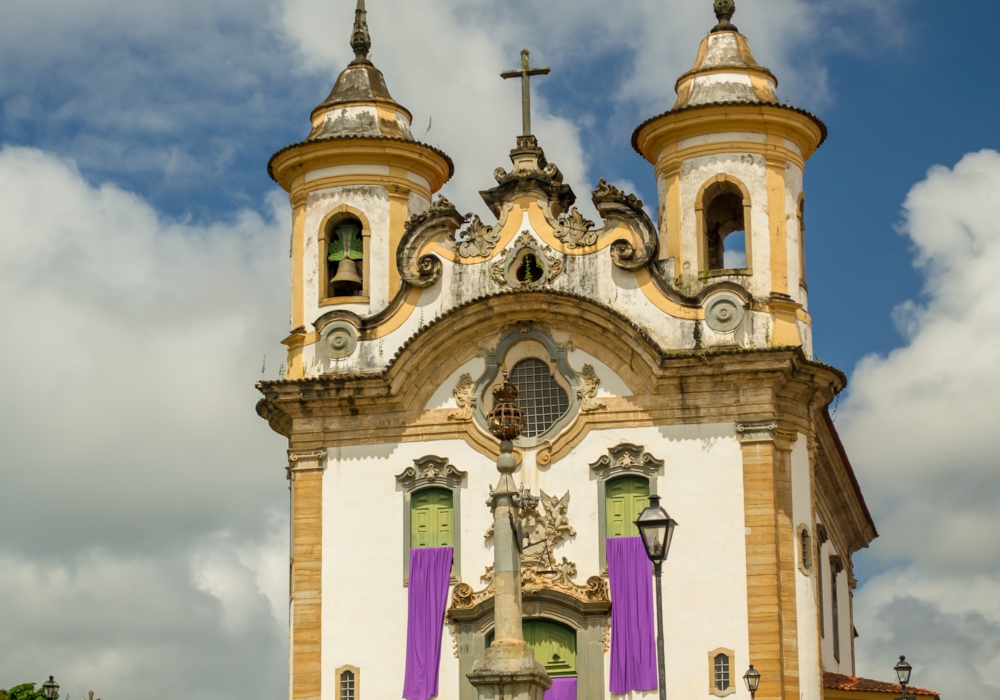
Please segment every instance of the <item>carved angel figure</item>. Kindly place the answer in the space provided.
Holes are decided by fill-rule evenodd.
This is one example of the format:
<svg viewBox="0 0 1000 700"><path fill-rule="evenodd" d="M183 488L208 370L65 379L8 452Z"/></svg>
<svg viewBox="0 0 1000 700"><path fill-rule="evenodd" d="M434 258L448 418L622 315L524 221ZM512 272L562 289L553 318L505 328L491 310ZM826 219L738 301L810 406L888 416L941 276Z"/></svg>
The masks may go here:
<svg viewBox="0 0 1000 700"><path fill-rule="evenodd" d="M576 531L568 522L567 514L570 497L569 491L561 498L548 496L544 491L540 491L541 502L546 512L543 520L547 538L552 546L560 542L567 536L572 537L576 536Z"/></svg>
<svg viewBox="0 0 1000 700"><path fill-rule="evenodd" d="M466 373L461 376L457 385L453 390L453 395L458 406L458 410L450 412L448 420L467 421L473 419L473 411L477 404L477 399L473 394L474 382L470 374Z"/></svg>
<svg viewBox="0 0 1000 700"><path fill-rule="evenodd" d="M577 396L582 399L581 407L581 411L588 412L605 408L606 404L597 397L597 393L600 383L600 379L591 365L584 365L582 372L582 385L577 391Z"/></svg>

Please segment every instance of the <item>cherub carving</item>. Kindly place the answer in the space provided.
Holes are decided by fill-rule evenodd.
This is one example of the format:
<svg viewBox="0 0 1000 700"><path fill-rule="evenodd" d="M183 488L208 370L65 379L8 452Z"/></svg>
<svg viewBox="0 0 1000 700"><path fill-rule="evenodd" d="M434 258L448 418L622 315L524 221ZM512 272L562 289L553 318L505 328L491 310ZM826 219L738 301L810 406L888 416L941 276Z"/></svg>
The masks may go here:
<svg viewBox="0 0 1000 700"><path fill-rule="evenodd" d="M588 364L583 366L582 375L582 385L577 391L577 396L582 399L581 410L585 412L595 411L606 407L605 403L597 398L597 393L600 383L600 379L592 366Z"/></svg>
<svg viewBox="0 0 1000 700"><path fill-rule="evenodd" d="M474 382L470 374L466 373L461 376L457 385L453 390L453 395L458 406L458 410L450 412L448 420L467 421L473 419L473 410L477 404L477 399L473 394Z"/></svg>

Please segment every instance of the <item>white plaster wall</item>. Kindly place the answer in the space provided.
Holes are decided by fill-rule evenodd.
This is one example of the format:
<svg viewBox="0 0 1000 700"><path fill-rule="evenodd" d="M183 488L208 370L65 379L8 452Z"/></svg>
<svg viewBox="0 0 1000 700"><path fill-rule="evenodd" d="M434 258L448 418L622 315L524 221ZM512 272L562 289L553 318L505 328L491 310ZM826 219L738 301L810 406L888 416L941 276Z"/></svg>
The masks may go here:
<svg viewBox="0 0 1000 700"><path fill-rule="evenodd" d="M728 174L740 180L749 191L751 200L752 258L747 264L754 270L749 286L754 296L769 296L771 288L770 250L766 172L766 163L763 156L751 154L727 153L687 159L683 161L680 172L681 190L681 241L685 275L697 277L698 246L696 201L699 190L711 178L719 174Z"/></svg>
<svg viewBox="0 0 1000 700"><path fill-rule="evenodd" d="M825 634L821 641L822 651L822 662L824 671L849 675L853 673L852 661L853 627L850 617L850 594L846 571L839 574L837 578L839 619L834 620L832 613L832 580L830 564L830 557L839 554L829 541L824 544L822 551L823 593L824 600ZM834 657L833 624L838 624L840 628L840 662Z"/></svg>
<svg viewBox="0 0 1000 700"><path fill-rule="evenodd" d="M578 534L553 553L577 563L579 584L599 572L598 488L588 466L621 440L639 444L666 463L656 486L665 507L679 523L663 576L668 694L675 698L707 695L708 671L707 652L719 646L735 649L737 669L748 661L747 597L741 450L732 424L593 431L566 457L546 467L537 467L534 452L526 452L516 480L554 496L570 492L569 519ZM403 586L403 495L393 478L420 457L431 454L445 457L469 475L461 493L461 579L478 589L484 585L478 578L492 561L492 543L482 539L492 519L484 500L496 478L495 464L462 441L437 441L330 449L323 487L323 670L329 679L339 665L352 664L361 668L366 697L398 697L403 683L408 592ZM440 698L456 698L458 693L458 661L453 656L450 630L443 631ZM325 700L336 700L334 685L327 683L322 693Z"/></svg>
<svg viewBox="0 0 1000 700"><path fill-rule="evenodd" d="M796 603L798 635L800 686L800 696L802 700L821 700L821 680L818 620L815 587L815 565L809 574L803 573L801 542L798 535L800 525L809 527L811 543L816 542L812 522L812 489L807 436L800 434L792 446L791 457L793 512L793 523L796 533L795 555L796 559Z"/></svg>

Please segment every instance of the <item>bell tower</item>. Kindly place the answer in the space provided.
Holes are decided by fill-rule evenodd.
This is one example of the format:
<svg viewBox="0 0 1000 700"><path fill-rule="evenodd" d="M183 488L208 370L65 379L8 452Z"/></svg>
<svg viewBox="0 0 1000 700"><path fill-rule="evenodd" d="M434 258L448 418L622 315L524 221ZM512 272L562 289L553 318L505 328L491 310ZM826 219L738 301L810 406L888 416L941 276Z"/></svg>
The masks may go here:
<svg viewBox="0 0 1000 700"><path fill-rule="evenodd" d="M721 281L743 287L752 297L752 309L773 315L769 341L779 346L802 346L808 357L812 351L804 259L804 165L826 137L826 127L817 117L777 100L777 77L755 61L747 40L730 20L735 12L735 0L715 0L718 23L700 45L695 65L676 81L677 100L672 109L641 124L633 133L632 146L654 166L659 198L660 267L680 290L692 294Z"/></svg>
<svg viewBox="0 0 1000 700"><path fill-rule="evenodd" d="M407 219L428 209L432 197L454 173L453 163L445 153L413 139L410 112L391 97L382 74L368 58L371 45L364 0L358 0L350 43L356 58L340 73L330 94L311 112L311 130L304 140L276 152L268 164L268 173L289 194L293 213L291 249L291 333L283 342L288 348L286 378L294 379L331 369L325 365L351 353L358 337L357 319L374 315L390 306L402 289L394 257ZM323 352L316 352L318 342L327 344Z"/></svg>

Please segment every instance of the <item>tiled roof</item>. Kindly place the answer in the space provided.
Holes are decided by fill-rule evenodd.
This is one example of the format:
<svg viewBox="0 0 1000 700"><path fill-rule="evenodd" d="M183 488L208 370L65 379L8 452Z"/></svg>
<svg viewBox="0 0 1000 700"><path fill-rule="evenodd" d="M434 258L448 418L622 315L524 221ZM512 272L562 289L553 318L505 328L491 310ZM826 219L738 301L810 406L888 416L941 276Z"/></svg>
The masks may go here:
<svg viewBox="0 0 1000 700"><path fill-rule="evenodd" d="M823 684L825 689L860 692L894 694L898 695L902 693L902 687L898 684L890 683L857 677L826 672L823 677ZM915 687L907 685L907 695L927 696L939 699L939 694L935 691Z"/></svg>

